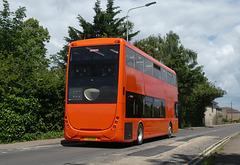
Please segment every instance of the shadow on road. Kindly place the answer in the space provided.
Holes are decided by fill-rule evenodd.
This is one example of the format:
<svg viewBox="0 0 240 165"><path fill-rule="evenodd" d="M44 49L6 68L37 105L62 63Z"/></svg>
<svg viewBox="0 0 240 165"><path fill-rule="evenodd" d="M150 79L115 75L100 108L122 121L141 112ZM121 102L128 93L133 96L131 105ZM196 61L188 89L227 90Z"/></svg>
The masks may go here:
<svg viewBox="0 0 240 165"><path fill-rule="evenodd" d="M131 147L135 145L135 143L134 142L126 143L107 142L86 142L74 141L70 141L62 140L61 143L62 146L67 147L80 147L97 148L110 148L118 149ZM168 139L170 139L165 136L162 136L153 138L147 139L145 139L142 144L149 143L161 140ZM176 137L174 136L170 137L172 138Z"/></svg>
<svg viewBox="0 0 240 165"><path fill-rule="evenodd" d="M149 143L157 141L162 140L174 138L177 136L171 136L171 138L170 138L166 136L160 136L158 137L153 138L145 139L143 143Z"/></svg>
<svg viewBox="0 0 240 165"><path fill-rule="evenodd" d="M216 165L222 165L227 164L236 165L240 163L240 154L221 154L221 153L217 155L215 162Z"/></svg>
<svg viewBox="0 0 240 165"><path fill-rule="evenodd" d="M68 141L62 140L61 143L62 146L67 147L80 147L97 148L107 148L112 149L110 148L117 149L118 149L130 147L134 145L133 143L119 143L107 142L109 143L105 142L86 142L72 141Z"/></svg>
<svg viewBox="0 0 240 165"><path fill-rule="evenodd" d="M174 155L173 159L169 161L164 161L157 159L149 159L148 162L149 162L153 165L170 165L168 164L174 165L185 164L191 161L196 155L190 155L192 156L188 155L188 156L181 154L177 154L175 155Z"/></svg>

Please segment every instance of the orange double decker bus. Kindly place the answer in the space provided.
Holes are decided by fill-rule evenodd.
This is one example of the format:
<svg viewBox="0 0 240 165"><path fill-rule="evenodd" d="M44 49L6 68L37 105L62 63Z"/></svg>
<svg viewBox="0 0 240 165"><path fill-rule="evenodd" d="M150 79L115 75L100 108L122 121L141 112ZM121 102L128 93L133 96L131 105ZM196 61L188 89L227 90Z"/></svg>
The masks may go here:
<svg viewBox="0 0 240 165"><path fill-rule="evenodd" d="M178 121L177 117L178 111L178 91L176 77L176 73L172 70L123 39L117 38L99 38L76 41L71 43L69 50L66 81L65 125L65 139L71 141L88 141L111 142L135 142L142 145L143 139L166 135L170 136L178 131Z"/></svg>

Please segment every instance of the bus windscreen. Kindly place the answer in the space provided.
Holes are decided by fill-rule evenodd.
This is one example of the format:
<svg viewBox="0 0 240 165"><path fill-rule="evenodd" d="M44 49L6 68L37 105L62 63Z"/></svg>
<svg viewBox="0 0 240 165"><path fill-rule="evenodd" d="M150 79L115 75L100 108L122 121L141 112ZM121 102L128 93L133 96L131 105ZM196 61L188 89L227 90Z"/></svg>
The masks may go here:
<svg viewBox="0 0 240 165"><path fill-rule="evenodd" d="M95 46L73 47L71 49L69 61L68 87L68 97L67 99L68 103L116 103L117 101L118 78L119 58L119 45L97 45Z"/></svg>

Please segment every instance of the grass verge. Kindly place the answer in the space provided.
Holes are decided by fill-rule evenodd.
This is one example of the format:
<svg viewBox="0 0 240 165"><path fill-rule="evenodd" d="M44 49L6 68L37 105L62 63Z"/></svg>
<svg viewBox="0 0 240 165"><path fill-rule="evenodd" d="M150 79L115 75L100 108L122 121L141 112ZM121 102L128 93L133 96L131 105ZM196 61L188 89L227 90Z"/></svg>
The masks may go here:
<svg viewBox="0 0 240 165"><path fill-rule="evenodd" d="M51 132L42 133L44 132L30 133L26 133L20 140L16 140L11 142L0 143L1 144L14 143L21 142L32 141L37 140L50 139L63 138L64 136L64 131L59 132L49 131Z"/></svg>
<svg viewBox="0 0 240 165"><path fill-rule="evenodd" d="M213 153L203 159L203 161L202 165L213 165L218 154L222 151L224 146L221 147Z"/></svg>

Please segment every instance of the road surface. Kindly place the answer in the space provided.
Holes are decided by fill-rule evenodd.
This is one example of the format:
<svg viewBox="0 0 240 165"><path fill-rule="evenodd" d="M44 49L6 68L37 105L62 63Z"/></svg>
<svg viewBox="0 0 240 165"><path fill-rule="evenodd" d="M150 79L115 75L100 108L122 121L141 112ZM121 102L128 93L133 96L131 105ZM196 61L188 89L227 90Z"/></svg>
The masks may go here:
<svg viewBox="0 0 240 165"><path fill-rule="evenodd" d="M0 165L14 165L18 164L31 165L65 165L100 164L145 164L183 164L188 163L210 146L224 138L240 132L240 124L229 125L208 127L198 127L194 128L180 129L178 133L174 134L172 138L161 137L145 140L143 144L139 146L136 146L132 144L104 143L86 143L82 142L74 143L68 143L62 140L55 144L28 146L20 145L22 146L3 147L7 145L0 145Z"/></svg>

